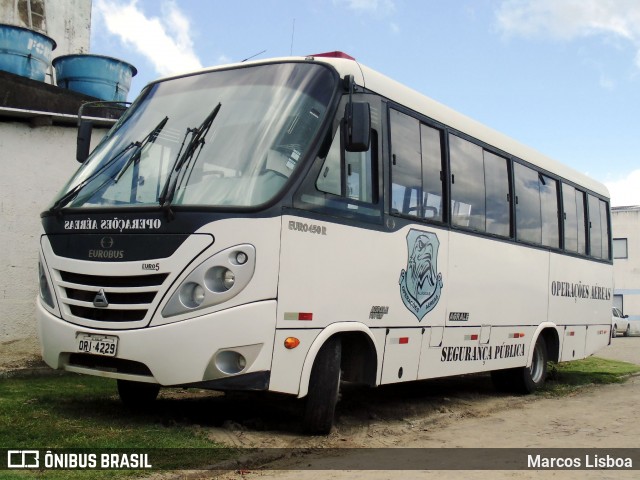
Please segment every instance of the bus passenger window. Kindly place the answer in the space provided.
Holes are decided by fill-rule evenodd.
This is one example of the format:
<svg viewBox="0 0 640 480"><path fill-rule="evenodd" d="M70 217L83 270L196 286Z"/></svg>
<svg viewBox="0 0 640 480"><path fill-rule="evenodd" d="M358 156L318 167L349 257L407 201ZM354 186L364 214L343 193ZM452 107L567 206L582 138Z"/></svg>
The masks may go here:
<svg viewBox="0 0 640 480"><path fill-rule="evenodd" d="M392 179L391 204L392 212L415 217L421 216L422 188L422 174L420 144L420 125L418 120L395 110L391 110L392 168Z"/></svg>
<svg viewBox="0 0 640 480"><path fill-rule="evenodd" d="M559 248L559 225L557 185L557 181L539 173L539 185L541 206L542 234L542 245Z"/></svg>
<svg viewBox="0 0 640 480"><path fill-rule="evenodd" d="M609 259L610 255L609 250L609 239L608 206L606 202L588 194L589 221L590 255L596 258Z"/></svg>
<svg viewBox="0 0 640 480"><path fill-rule="evenodd" d="M569 185L563 183L562 188L564 211L564 247L566 251L586 254L585 227L586 227L584 201L584 193Z"/></svg>
<svg viewBox="0 0 640 480"><path fill-rule="evenodd" d="M610 259L609 242L610 233L609 229L608 216L608 203L600 199L600 214L601 220L602 242L602 259Z"/></svg>
<svg viewBox="0 0 640 480"><path fill-rule="evenodd" d="M486 232L492 234L508 237L510 234L510 210L511 212L509 197L509 173L507 161L506 159L484 150L484 177L486 193Z"/></svg>
<svg viewBox="0 0 640 480"><path fill-rule="evenodd" d="M562 186L564 231L564 249L571 252L578 252L578 226L576 200L576 191L574 187L563 183Z"/></svg>
<svg viewBox="0 0 640 480"><path fill-rule="evenodd" d="M485 190L483 164L483 149L479 146L456 136L450 135L451 186L452 218L452 224L480 231L485 231L486 224L485 213Z"/></svg>
<svg viewBox="0 0 640 480"><path fill-rule="evenodd" d="M542 243L542 224L540 198L539 183L539 173L518 163L514 163L514 170L516 203L516 232L518 240L540 244Z"/></svg>
<svg viewBox="0 0 640 480"><path fill-rule="evenodd" d="M576 190L576 203L578 227L578 253L586 255L587 251L587 235L586 204L586 200L585 193L580 191Z"/></svg>
<svg viewBox="0 0 640 480"><path fill-rule="evenodd" d="M515 180L516 208L516 230L518 239L524 241L557 248L559 247L559 217L557 181L534 170L515 162L514 176Z"/></svg>
<svg viewBox="0 0 640 480"><path fill-rule="evenodd" d="M439 222L443 221L442 154L442 132L420 122L416 119L392 109L391 114L391 133L392 153L391 164L392 174L391 203L391 212L408 216Z"/></svg>
<svg viewBox="0 0 640 480"><path fill-rule="evenodd" d="M442 182L442 150L441 146L442 142L442 135L441 131L420 123L421 141L422 167L423 197L423 218L435 221L443 221L443 214L442 209L443 205Z"/></svg>
<svg viewBox="0 0 640 480"><path fill-rule="evenodd" d="M590 228L589 232L590 238L590 255L597 258L602 258L602 238L601 221L599 201L600 200L590 194L588 197L589 217L589 222Z"/></svg>

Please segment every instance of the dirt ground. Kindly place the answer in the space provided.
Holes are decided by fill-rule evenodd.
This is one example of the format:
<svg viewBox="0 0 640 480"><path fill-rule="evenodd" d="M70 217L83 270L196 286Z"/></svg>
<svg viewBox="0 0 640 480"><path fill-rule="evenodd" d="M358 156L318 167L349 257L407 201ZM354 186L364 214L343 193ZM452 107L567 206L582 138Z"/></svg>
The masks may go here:
<svg viewBox="0 0 640 480"><path fill-rule="evenodd" d="M40 349L38 339L34 337L19 339L4 341L0 341L0 374L26 368L36 368L43 365L40 353Z"/></svg>
<svg viewBox="0 0 640 480"><path fill-rule="evenodd" d="M380 451L365 449L380 448L507 448L624 448L640 446L640 424L634 420L639 412L640 376L633 377L623 384L592 387L563 398L546 398L539 396L514 396L495 393L488 375L473 375L371 389L346 386L337 409L336 427L329 436L309 437L301 433L299 423L300 402L284 396L239 394L227 395L204 392L195 395L206 395L206 420L200 422L203 411L186 420L201 424L212 439L228 445L251 448L280 448L296 453L279 458L264 457L270 463L270 470L234 471L217 475L213 472L199 471L153 475L153 479L199 479L220 477L224 480L240 480L373 479L495 479L635 479L640 477L639 471L557 471L412 471L363 470ZM0 372L22 367L37 370L41 368L35 342L13 342L0 344ZM640 337L620 338L612 339L612 345L600 351L597 356L640 364ZM345 453L337 456L323 457L305 454L305 449L318 447L339 448ZM160 396L193 398L195 394L177 390L163 390Z"/></svg>
<svg viewBox="0 0 640 480"><path fill-rule="evenodd" d="M564 398L543 398L539 396L518 397L494 393L486 376L471 376L462 378L423 382L412 385L344 393L339 405L336 429L327 437L307 437L287 432L259 431L243 426L242 420L211 430L211 437L224 443L247 447L283 447L299 449L304 447L365 448L438 448L442 447L469 448L627 448L640 446L640 425L634 419L639 410L640 376L633 377L623 384L593 387ZM271 462L270 470L231 472L223 475L223 479L298 480L323 478L356 480L361 479L481 479L638 479L638 471L600 470L584 471L414 471L360 470L380 451L346 450L347 454L329 458L296 456ZM640 364L640 338L614 338L611 345L598 353L601 357ZM174 478L213 478L209 472L191 472ZM310 465L319 470L307 469Z"/></svg>

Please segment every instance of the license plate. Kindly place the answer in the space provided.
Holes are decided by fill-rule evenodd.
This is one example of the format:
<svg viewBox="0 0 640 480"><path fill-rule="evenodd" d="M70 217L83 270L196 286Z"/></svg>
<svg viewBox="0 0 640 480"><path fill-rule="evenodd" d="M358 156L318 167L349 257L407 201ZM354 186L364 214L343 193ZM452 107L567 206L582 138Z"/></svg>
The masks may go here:
<svg viewBox="0 0 640 480"><path fill-rule="evenodd" d="M117 351L118 337L112 336L78 333L77 336L77 351L80 352L114 357Z"/></svg>

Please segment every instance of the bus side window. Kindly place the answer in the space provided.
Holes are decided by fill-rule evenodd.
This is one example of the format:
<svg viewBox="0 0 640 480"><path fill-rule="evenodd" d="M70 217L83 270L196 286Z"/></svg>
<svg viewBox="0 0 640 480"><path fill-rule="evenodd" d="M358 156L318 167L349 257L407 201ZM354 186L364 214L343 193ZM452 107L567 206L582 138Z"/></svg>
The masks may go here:
<svg viewBox="0 0 640 480"><path fill-rule="evenodd" d="M391 195L391 212L416 217L421 216L422 200L423 195L422 186L422 172L420 142L420 125L417 119L392 109L390 113L391 117L392 172L391 177L392 184Z"/></svg>
<svg viewBox="0 0 640 480"><path fill-rule="evenodd" d="M340 129L338 129L335 134L331 146L323 164L318 178L316 182L316 188L320 191L337 195L342 195L341 178L341 163L340 140Z"/></svg>
<svg viewBox="0 0 640 480"><path fill-rule="evenodd" d="M564 247L566 251L574 252L578 252L578 222L576 198L576 189L568 184L562 183L562 190L564 214L563 216L564 224Z"/></svg>
<svg viewBox="0 0 640 480"><path fill-rule="evenodd" d="M479 146L454 135L450 135L450 158L452 179L451 180L452 224L458 226L480 231L485 231L486 225L486 200L483 165L483 149Z"/></svg>
<svg viewBox="0 0 640 480"><path fill-rule="evenodd" d="M391 167L392 171L391 202L391 213L421 218L428 220L441 222L443 218L442 208L443 204L442 171L442 131L419 122L414 118L392 109L391 114L391 136L392 150Z"/></svg>
<svg viewBox="0 0 640 480"><path fill-rule="evenodd" d="M486 232L492 234L507 237L510 235L510 213L511 209L510 205L509 188L509 172L507 159L484 150L484 176L486 195Z"/></svg>
<svg viewBox="0 0 640 480"><path fill-rule="evenodd" d="M515 180L516 210L517 221L516 225L517 235L519 240L556 248L560 245L559 227L558 184L556 180L520 164L516 163L514 173Z"/></svg>
<svg viewBox="0 0 640 480"><path fill-rule="evenodd" d="M377 202L377 174L376 170L377 160L376 156L377 136L375 130L372 130L370 148L365 152L347 152L342 150L340 138L342 136L338 128L316 181L316 187L319 191L361 202L373 204ZM349 209L357 209L358 205L349 205ZM344 154L344 169L342 165L342 154Z"/></svg>
<svg viewBox="0 0 640 480"><path fill-rule="evenodd" d="M563 183L562 188L564 211L564 247L566 251L575 252L581 254L586 254L586 230L585 209L584 205L585 199L585 194L571 186Z"/></svg>
<svg viewBox="0 0 640 480"><path fill-rule="evenodd" d="M435 221L443 221L443 196L442 177L441 173L443 169L442 162L442 131L420 123L421 141L422 171L423 193L423 218Z"/></svg>
<svg viewBox="0 0 640 480"><path fill-rule="evenodd" d="M518 163L514 163L514 170L516 203L516 231L518 240L538 244L542 244L542 223L539 184L538 172Z"/></svg>
<svg viewBox="0 0 640 480"><path fill-rule="evenodd" d="M596 258L609 259L609 240L608 207L607 202L603 201L592 195L588 195L589 221L590 255Z"/></svg>

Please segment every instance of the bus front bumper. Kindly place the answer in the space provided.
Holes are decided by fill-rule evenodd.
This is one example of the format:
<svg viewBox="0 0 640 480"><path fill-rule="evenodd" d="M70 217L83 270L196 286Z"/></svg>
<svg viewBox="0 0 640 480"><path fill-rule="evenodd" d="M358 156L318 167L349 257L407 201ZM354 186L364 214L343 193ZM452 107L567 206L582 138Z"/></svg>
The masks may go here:
<svg viewBox="0 0 640 480"><path fill-rule="evenodd" d="M42 355L45 362L52 368L105 377L159 384L165 386L196 386L215 389L267 389L272 358L277 303L274 299L240 306L225 310L170 324L133 330L101 330L72 324L51 314L37 302L37 317ZM79 338L98 339L102 336L109 337L108 341L116 343L115 356L90 354L79 351Z"/></svg>

